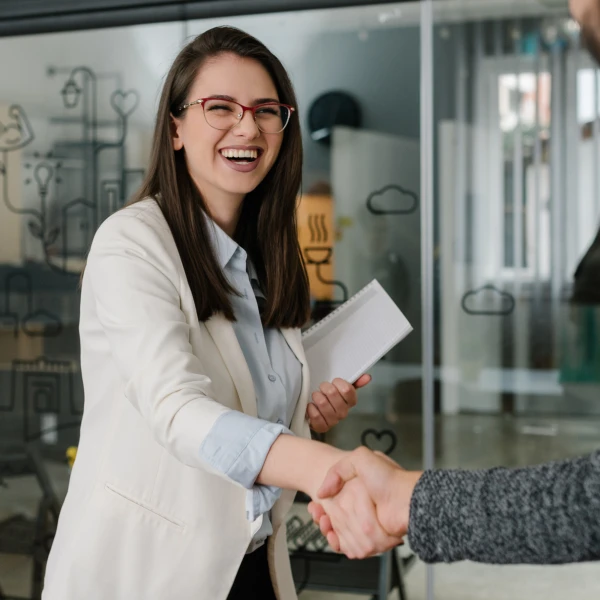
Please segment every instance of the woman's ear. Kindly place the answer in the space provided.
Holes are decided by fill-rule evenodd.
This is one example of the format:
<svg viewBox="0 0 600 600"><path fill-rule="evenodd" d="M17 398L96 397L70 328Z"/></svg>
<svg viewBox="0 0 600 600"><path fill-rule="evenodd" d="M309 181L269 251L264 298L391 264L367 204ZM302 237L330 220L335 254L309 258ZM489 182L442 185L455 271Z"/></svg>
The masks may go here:
<svg viewBox="0 0 600 600"><path fill-rule="evenodd" d="M173 149L176 151L183 149L183 142L181 136L181 120L176 118L170 113L170 126L171 134Z"/></svg>

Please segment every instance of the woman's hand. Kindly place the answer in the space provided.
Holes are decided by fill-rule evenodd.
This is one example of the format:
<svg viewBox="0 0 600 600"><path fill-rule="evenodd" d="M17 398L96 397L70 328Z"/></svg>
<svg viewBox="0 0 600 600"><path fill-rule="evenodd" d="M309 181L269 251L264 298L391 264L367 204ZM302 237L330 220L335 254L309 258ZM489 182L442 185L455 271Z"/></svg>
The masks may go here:
<svg viewBox="0 0 600 600"><path fill-rule="evenodd" d="M389 534L378 520L378 511L364 482L359 478L355 478L345 484L341 491L333 499L319 499L319 504L312 503L309 509L314 520L318 520L321 529L333 550L344 553L349 559L364 559L392 548L402 543L402 537Z"/></svg>
<svg viewBox="0 0 600 600"><path fill-rule="evenodd" d="M353 385L343 379L337 378L330 382L321 383L320 390L312 393L312 402L308 404L306 413L312 430L318 433L325 433L335 425L347 417L350 408L356 405L357 401L356 390L370 383L371 375L364 374Z"/></svg>
<svg viewBox="0 0 600 600"><path fill-rule="evenodd" d="M320 525L321 530L334 550L344 552L351 558L364 558L373 554L386 551L401 543L408 530L411 499L416 485L423 472L407 472L385 455L361 447L343 457L329 472L317 494L317 499L309 504L308 509L314 521Z"/></svg>

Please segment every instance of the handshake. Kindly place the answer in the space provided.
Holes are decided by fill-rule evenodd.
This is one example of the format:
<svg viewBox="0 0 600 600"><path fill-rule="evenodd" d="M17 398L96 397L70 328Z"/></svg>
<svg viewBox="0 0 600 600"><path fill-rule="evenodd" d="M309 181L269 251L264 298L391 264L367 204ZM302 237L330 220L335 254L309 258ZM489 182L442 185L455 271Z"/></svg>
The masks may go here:
<svg viewBox="0 0 600 600"><path fill-rule="evenodd" d="M408 531L410 505L413 491L423 472L407 472L384 454L361 447L346 455L330 468L320 488L312 496L313 500L307 508L333 549L352 559L362 559L388 550L400 544Z"/></svg>

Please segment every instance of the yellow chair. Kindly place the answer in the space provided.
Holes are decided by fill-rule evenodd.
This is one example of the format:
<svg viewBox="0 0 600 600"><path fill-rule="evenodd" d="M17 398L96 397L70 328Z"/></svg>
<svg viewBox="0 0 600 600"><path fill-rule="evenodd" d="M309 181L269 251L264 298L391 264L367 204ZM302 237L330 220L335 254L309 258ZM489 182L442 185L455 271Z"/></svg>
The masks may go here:
<svg viewBox="0 0 600 600"><path fill-rule="evenodd" d="M75 446L70 446L66 451L66 455L68 464L70 469L72 469L74 463L76 458L77 452L77 447Z"/></svg>

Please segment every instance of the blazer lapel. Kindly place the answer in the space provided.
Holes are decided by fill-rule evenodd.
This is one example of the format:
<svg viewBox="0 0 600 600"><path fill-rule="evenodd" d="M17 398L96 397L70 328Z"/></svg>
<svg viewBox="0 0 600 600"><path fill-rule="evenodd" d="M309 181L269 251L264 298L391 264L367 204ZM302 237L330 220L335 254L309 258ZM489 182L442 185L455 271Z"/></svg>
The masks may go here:
<svg viewBox="0 0 600 600"><path fill-rule="evenodd" d="M208 320L205 324L222 357L237 390L243 412L251 416L257 417L257 408L256 397L251 374L231 323L220 314L216 314ZM302 435L310 435L308 425L305 417L309 393L309 372L299 330L294 329L280 329L290 348L302 365L302 385L300 394L290 427L294 433Z"/></svg>
<svg viewBox="0 0 600 600"><path fill-rule="evenodd" d="M291 423L290 428L295 434L299 435L310 436L310 432L306 418L306 410L310 388L309 371L304 350L302 344L300 331L297 329L280 329L285 338L290 348L302 365L302 382L301 391Z"/></svg>
<svg viewBox="0 0 600 600"><path fill-rule="evenodd" d="M299 329L280 329L285 338L290 348L302 365L302 383L300 395L292 419L290 426L290 430L296 435L308 439L311 437L310 430L306 416L306 409L308 401L310 387L309 370L301 340L301 335ZM291 490L283 490L279 500L275 504L272 510L272 522L275 536L279 528L285 521L286 516L292 505L296 492Z"/></svg>
<svg viewBox="0 0 600 600"><path fill-rule="evenodd" d="M251 374L231 323L221 315L217 313L204 323L220 353L237 391L243 412L252 416L257 417L257 408L256 397ZM174 260L179 267L180 275L185 283L182 292L182 300L184 295L192 308L189 312L190 322L197 321L197 317L192 293L188 283L184 268L172 234L161 210L156 202L152 200L152 205L162 226L161 233L171 249L171 253Z"/></svg>
<svg viewBox="0 0 600 600"><path fill-rule="evenodd" d="M220 314L216 314L204 323L217 347L229 372L237 391L242 406L243 412L251 416L257 417L257 408L256 397L251 374L231 323Z"/></svg>

